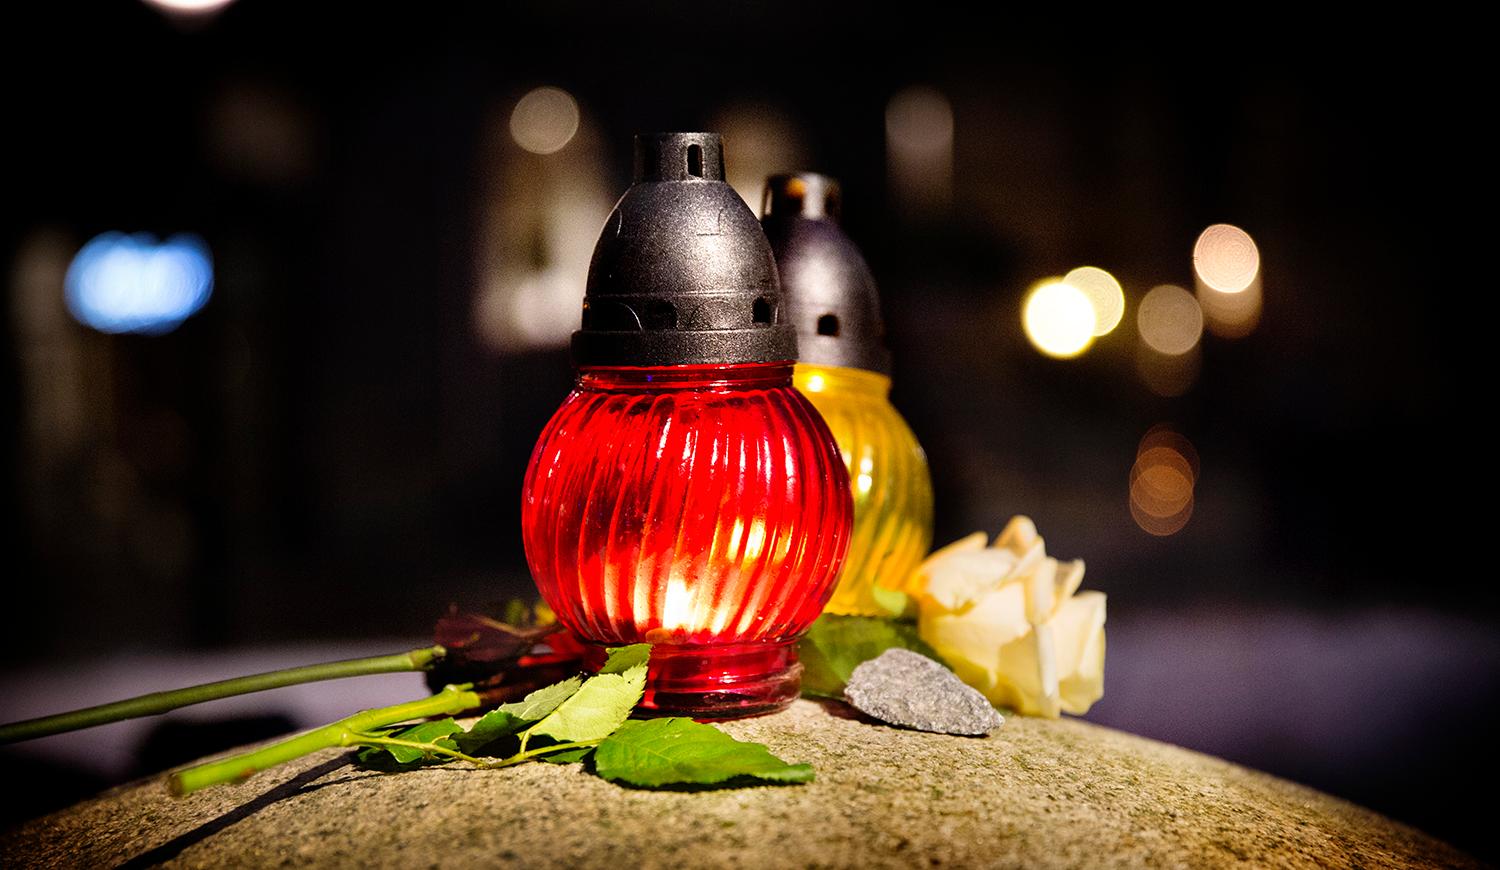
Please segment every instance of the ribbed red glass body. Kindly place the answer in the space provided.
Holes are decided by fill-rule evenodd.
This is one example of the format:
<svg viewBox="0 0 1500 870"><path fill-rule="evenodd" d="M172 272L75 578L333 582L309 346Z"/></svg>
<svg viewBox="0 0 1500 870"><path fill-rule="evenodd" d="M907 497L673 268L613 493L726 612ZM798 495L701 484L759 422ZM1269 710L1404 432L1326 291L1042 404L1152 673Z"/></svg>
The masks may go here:
<svg viewBox="0 0 1500 870"><path fill-rule="evenodd" d="M800 685L795 642L816 618L832 592L848 545L853 511L848 476L832 436L816 410L791 386L792 364L780 362L647 368L582 368L574 389L544 429L532 456L524 484L522 526L526 555L540 592L565 627L596 647L648 641L655 644L644 707L701 716L735 716L775 709L795 699Z"/></svg>

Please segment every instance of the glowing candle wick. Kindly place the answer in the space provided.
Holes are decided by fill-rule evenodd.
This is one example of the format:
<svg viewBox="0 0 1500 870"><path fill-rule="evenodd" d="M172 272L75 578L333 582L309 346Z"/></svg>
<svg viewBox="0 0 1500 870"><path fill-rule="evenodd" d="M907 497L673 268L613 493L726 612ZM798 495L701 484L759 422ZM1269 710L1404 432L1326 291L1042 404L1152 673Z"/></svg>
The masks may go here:
<svg viewBox="0 0 1500 870"><path fill-rule="evenodd" d="M669 580L666 592L662 621L663 627L670 630L687 629L691 612L691 597L684 581L674 574Z"/></svg>

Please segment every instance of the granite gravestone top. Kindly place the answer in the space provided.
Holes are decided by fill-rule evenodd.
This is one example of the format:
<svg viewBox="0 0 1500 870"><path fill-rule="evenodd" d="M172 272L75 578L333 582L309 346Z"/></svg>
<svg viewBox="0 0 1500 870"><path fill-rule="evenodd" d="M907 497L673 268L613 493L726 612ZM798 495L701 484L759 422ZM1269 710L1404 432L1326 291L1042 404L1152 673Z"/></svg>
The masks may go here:
<svg viewBox="0 0 1500 870"><path fill-rule="evenodd" d="M1289 867L1478 866L1471 858L1443 843L1348 802L1207 756L1075 720L1049 721L1014 716L988 738L948 736L875 725L842 705L799 701L781 714L723 724L736 737L762 742L787 761L814 763L818 780L808 785L697 792L638 791L620 788L570 765L531 764L488 772L454 765L388 775L353 768L349 751L328 750L238 785L173 799L159 778L128 785L0 835L0 867L128 866L571 867L899 867L922 866L1106 867L1247 865Z"/></svg>

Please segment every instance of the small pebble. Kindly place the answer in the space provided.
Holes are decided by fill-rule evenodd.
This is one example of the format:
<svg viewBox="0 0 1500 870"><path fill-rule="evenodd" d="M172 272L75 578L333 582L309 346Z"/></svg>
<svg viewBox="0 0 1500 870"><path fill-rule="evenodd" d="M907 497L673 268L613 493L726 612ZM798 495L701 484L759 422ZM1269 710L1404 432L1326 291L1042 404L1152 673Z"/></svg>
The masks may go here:
<svg viewBox="0 0 1500 870"><path fill-rule="evenodd" d="M905 649L893 648L855 667L845 689L845 697L856 709L887 723L924 731L962 735L984 735L1003 724L1003 719L983 695L963 682L948 668L930 658Z"/></svg>

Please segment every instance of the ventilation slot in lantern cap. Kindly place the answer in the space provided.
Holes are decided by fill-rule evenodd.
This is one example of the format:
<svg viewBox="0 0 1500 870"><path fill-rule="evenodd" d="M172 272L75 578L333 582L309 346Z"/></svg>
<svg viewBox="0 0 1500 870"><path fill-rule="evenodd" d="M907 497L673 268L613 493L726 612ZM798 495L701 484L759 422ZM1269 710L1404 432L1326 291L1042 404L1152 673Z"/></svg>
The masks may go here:
<svg viewBox="0 0 1500 870"><path fill-rule="evenodd" d="M771 303L765 298L759 298L755 300L752 311L752 319L753 323L767 325L774 323L774 309Z"/></svg>

